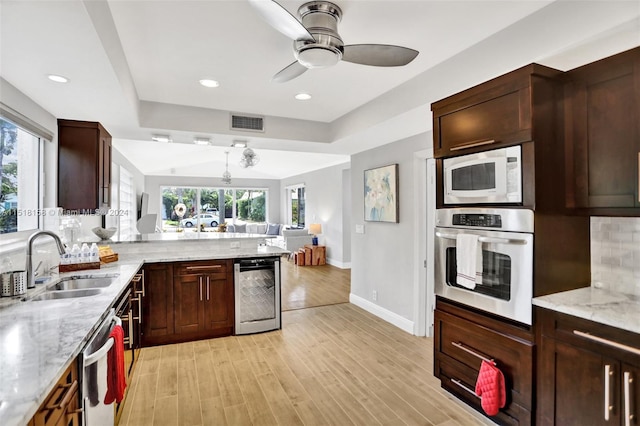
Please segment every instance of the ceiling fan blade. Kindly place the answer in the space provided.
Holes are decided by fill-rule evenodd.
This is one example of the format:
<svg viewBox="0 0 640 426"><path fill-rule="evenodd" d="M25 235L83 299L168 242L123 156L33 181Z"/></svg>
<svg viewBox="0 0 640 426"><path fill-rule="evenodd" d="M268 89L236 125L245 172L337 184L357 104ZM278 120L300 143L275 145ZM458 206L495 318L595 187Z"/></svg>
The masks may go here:
<svg viewBox="0 0 640 426"><path fill-rule="evenodd" d="M391 45L371 44L360 44L356 45L350 45L344 46L344 51L342 60L354 63L373 66L391 67L407 65L418 55L419 51L404 47Z"/></svg>
<svg viewBox="0 0 640 426"><path fill-rule="evenodd" d="M297 19L283 7L275 1L269 0L248 0L249 2L266 22L277 30L292 39L298 41L306 41L315 42L314 38L298 19Z"/></svg>
<svg viewBox="0 0 640 426"><path fill-rule="evenodd" d="M274 76L271 81L277 83L283 83L291 80L303 74L308 69L296 61L286 67L280 71L276 74Z"/></svg>

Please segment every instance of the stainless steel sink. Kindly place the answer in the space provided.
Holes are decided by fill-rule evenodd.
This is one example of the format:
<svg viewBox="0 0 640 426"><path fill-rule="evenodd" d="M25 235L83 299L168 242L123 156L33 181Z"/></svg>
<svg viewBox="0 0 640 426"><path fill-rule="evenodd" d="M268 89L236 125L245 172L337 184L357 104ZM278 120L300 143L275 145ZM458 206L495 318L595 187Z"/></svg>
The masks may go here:
<svg viewBox="0 0 640 426"><path fill-rule="evenodd" d="M52 286L49 290L74 290L83 289L102 288L110 286L116 279L115 277L68 277L62 279L57 283Z"/></svg>
<svg viewBox="0 0 640 426"><path fill-rule="evenodd" d="M77 298L82 297L93 296L102 293L103 290L99 288L84 288L86 289L73 290L51 291L47 291L39 295L34 297L29 300L36 301L40 301L60 299Z"/></svg>

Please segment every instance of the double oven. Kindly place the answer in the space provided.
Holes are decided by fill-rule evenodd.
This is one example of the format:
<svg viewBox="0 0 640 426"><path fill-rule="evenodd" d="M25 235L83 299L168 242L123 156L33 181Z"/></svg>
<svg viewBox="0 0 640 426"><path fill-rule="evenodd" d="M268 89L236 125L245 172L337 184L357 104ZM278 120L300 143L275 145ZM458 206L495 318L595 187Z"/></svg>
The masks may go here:
<svg viewBox="0 0 640 426"><path fill-rule="evenodd" d="M534 215L533 210L522 208L522 164L521 145L443 159L442 167L443 207L436 211L435 248L435 293L439 296L504 318L528 325L532 324L533 269L534 257ZM459 277L462 263L475 265L475 282L465 285ZM465 244L471 238L475 251L470 252Z"/></svg>

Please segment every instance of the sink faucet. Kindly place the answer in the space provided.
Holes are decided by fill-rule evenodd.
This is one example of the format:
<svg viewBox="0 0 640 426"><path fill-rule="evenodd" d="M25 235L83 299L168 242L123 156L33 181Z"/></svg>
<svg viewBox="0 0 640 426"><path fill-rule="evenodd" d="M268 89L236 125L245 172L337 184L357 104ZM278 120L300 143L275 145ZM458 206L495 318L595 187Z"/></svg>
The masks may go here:
<svg viewBox="0 0 640 426"><path fill-rule="evenodd" d="M58 235L50 231L42 230L34 233L30 236L27 242L26 251L26 268L27 288L33 288L35 284L34 279L32 260L32 249L33 241L38 237L42 235L49 235L56 241L60 255L63 255L65 252L65 248L61 240Z"/></svg>

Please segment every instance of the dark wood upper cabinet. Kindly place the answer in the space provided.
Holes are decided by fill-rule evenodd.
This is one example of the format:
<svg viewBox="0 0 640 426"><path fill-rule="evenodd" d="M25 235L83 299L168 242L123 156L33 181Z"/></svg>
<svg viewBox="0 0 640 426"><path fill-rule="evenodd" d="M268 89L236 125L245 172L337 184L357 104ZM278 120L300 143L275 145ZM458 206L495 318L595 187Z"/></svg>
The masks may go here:
<svg viewBox="0 0 640 426"><path fill-rule="evenodd" d="M567 170L567 207L579 209L586 209L586 213L593 215L622 216L640 216L640 103L640 48L636 48L566 72L565 79L565 138Z"/></svg>
<svg viewBox="0 0 640 426"><path fill-rule="evenodd" d="M110 205L111 171L111 136L100 123L58 119L58 205L66 210L93 211L100 209L107 209Z"/></svg>
<svg viewBox="0 0 640 426"><path fill-rule="evenodd" d="M545 92L544 88L539 89L540 79L554 79L560 75L561 71L535 64L531 64L433 103L431 107L433 115L434 151L435 158L458 155L522 143L534 140L534 122L536 118L534 109L541 105L538 91Z"/></svg>

